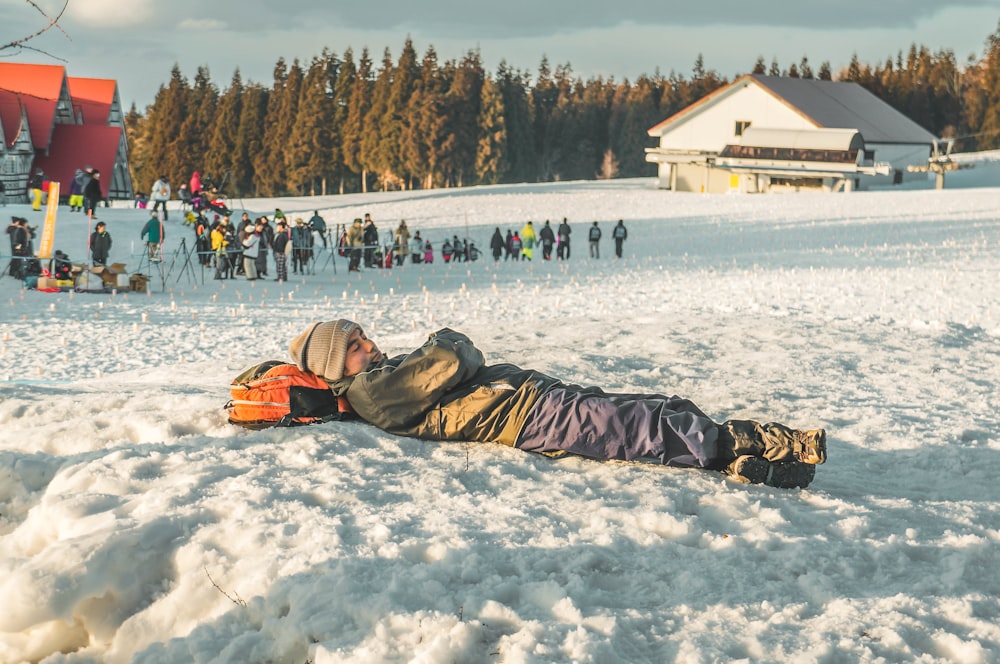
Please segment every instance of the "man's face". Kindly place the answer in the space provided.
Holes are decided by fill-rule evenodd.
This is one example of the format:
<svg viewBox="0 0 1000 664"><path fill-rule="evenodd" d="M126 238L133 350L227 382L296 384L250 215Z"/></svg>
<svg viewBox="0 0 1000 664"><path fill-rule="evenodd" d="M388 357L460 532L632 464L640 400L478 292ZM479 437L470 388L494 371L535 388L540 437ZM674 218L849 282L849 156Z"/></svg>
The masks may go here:
<svg viewBox="0 0 1000 664"><path fill-rule="evenodd" d="M382 354L375 343L367 337L361 329L354 329L348 341L344 366L344 377L353 376L362 372L370 365L382 359Z"/></svg>

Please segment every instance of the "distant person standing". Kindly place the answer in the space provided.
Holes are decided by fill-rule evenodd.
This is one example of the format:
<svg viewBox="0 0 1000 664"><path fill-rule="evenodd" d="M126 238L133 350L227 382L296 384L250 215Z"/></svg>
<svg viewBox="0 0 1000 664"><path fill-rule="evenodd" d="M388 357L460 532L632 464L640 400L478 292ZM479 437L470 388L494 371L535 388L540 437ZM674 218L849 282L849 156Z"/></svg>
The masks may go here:
<svg viewBox="0 0 1000 664"><path fill-rule="evenodd" d="M395 243L394 248L396 263L399 267L403 265L410 249L409 245L411 236L405 220L401 220L395 234Z"/></svg>
<svg viewBox="0 0 1000 664"><path fill-rule="evenodd" d="M599 258L599 243L602 236L602 232L598 225L598 221L594 221L592 226L589 231L588 235L590 251L590 257L597 259Z"/></svg>
<svg viewBox="0 0 1000 664"><path fill-rule="evenodd" d="M420 231L416 231L411 240L410 261L414 264L418 264L422 263L423 251L423 239L420 234Z"/></svg>
<svg viewBox="0 0 1000 664"><path fill-rule="evenodd" d="M141 236L147 243L149 260L152 262L161 262L160 250L164 239L164 229L156 211L151 211L149 219L144 226L141 232Z"/></svg>
<svg viewBox="0 0 1000 664"><path fill-rule="evenodd" d="M555 244L555 235L550 225L549 220L546 220L544 225L539 234L540 241L541 241L543 257L544 260L551 260L552 249Z"/></svg>
<svg viewBox="0 0 1000 664"><path fill-rule="evenodd" d="M269 221L266 216L258 218L260 233L258 245L258 255L256 261L256 267L259 278L263 278L268 276L268 263L267 259L268 253L268 249L272 246L274 235L274 230L270 225Z"/></svg>
<svg viewBox="0 0 1000 664"><path fill-rule="evenodd" d="M570 239L571 229L565 216L557 231L557 258L561 260L570 258Z"/></svg>
<svg viewBox="0 0 1000 664"><path fill-rule="evenodd" d="M523 245L522 240L517 231L515 231L512 236L509 244L511 251L512 260L518 261L521 260Z"/></svg>
<svg viewBox="0 0 1000 664"><path fill-rule="evenodd" d="M503 254L505 247L505 243L504 238L498 226L496 227L490 243L491 250L495 261L499 261L502 254Z"/></svg>
<svg viewBox="0 0 1000 664"><path fill-rule="evenodd" d="M87 183L84 190L84 212L96 219L96 208L98 204L103 198L103 196L100 185L100 171L96 168L92 170L90 179Z"/></svg>
<svg viewBox="0 0 1000 664"><path fill-rule="evenodd" d="M258 278L256 266L256 261L259 251L259 247L262 225L259 218L253 226L246 227L246 234L242 242L243 248L243 256L244 272L247 280L252 281Z"/></svg>
<svg viewBox="0 0 1000 664"><path fill-rule="evenodd" d="M96 224L95 231L91 234L90 241L90 249L92 261L95 266L100 265L106 265L112 244L112 239L110 235L107 231L105 222L100 221Z"/></svg>
<svg viewBox="0 0 1000 664"><path fill-rule="evenodd" d="M83 190L86 183L83 169L76 169L74 176L70 184L68 202L71 212L82 211L83 207Z"/></svg>
<svg viewBox="0 0 1000 664"><path fill-rule="evenodd" d="M153 203L153 211L158 211L161 206L163 210L163 220L168 221L169 219L167 207L167 203L170 199L171 193L171 188L166 176L161 175L154 183L150 195L150 199Z"/></svg>
<svg viewBox="0 0 1000 664"><path fill-rule="evenodd" d="M364 239L365 233L361 218L355 218L350 229L347 232L347 236L346 243L349 248L349 272L359 272L365 241Z"/></svg>
<svg viewBox="0 0 1000 664"><path fill-rule="evenodd" d="M327 225L324 218L320 215L317 210L314 210L314 215L308 220L308 224L312 229L313 231L318 232L321 238L324 248L328 248L327 233Z"/></svg>
<svg viewBox="0 0 1000 664"><path fill-rule="evenodd" d="M293 270L293 274L300 273L305 275L311 259L313 240L312 232L305 224L303 218L295 218L295 225L291 230L291 236L293 247L292 262Z"/></svg>
<svg viewBox="0 0 1000 664"><path fill-rule="evenodd" d="M364 264L366 268L370 268L375 267L375 260L374 255L379 242L377 227L371 217L370 213L365 213L363 225L364 234L363 236L364 246L363 250Z"/></svg>
<svg viewBox="0 0 1000 664"><path fill-rule="evenodd" d="M291 248L291 240L289 231L285 218L277 221L277 227L273 238L272 245L277 276L276 281L281 282L288 281L287 258Z"/></svg>
<svg viewBox="0 0 1000 664"><path fill-rule="evenodd" d="M31 177L29 181L28 187L31 192L32 202L32 209L35 211L40 211L42 202L43 182L45 178L42 168L37 168L35 172Z"/></svg>
<svg viewBox="0 0 1000 664"><path fill-rule="evenodd" d="M615 244L615 252L617 259L622 257L623 242L627 239L627 230L624 225L622 219L620 219L614 228L612 234Z"/></svg>
<svg viewBox="0 0 1000 664"><path fill-rule="evenodd" d="M521 250L521 254L525 260L532 260L533 256L533 252L536 242L536 235L532 221L528 221L521 230L520 234L520 238L522 246Z"/></svg>

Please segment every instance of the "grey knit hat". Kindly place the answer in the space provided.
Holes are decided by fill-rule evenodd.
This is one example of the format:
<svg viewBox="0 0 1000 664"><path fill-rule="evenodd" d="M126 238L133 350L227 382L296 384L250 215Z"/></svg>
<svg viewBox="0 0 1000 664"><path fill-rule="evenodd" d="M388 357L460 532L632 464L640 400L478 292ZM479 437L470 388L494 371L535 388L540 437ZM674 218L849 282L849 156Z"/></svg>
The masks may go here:
<svg viewBox="0 0 1000 664"><path fill-rule="evenodd" d="M347 319L340 319L336 321L318 323L312 326L293 339L290 345L291 357L300 368L332 381L343 377L347 346L349 340L354 330L360 329L360 325Z"/></svg>

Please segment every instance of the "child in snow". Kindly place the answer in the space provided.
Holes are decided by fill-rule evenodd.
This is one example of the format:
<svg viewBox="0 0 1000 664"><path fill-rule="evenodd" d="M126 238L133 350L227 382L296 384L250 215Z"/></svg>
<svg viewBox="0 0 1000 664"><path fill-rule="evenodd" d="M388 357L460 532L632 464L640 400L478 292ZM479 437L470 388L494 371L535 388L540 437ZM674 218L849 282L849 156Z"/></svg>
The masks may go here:
<svg viewBox="0 0 1000 664"><path fill-rule="evenodd" d="M806 487L814 477L815 465L826 461L826 441L823 429L803 431L775 423L762 424L748 420L731 420L718 425L689 400L656 394L610 394L598 388L567 384L547 375L508 364L489 365L469 337L446 328L433 333L425 344L411 353L388 358L367 338L359 324L342 319L312 325L291 341L290 354L300 368L324 378L337 396L344 396L357 416L390 433L424 439L503 443L523 450L558 455L570 453L590 458L628 460L654 457L666 465L722 471L741 481L783 488Z"/></svg>

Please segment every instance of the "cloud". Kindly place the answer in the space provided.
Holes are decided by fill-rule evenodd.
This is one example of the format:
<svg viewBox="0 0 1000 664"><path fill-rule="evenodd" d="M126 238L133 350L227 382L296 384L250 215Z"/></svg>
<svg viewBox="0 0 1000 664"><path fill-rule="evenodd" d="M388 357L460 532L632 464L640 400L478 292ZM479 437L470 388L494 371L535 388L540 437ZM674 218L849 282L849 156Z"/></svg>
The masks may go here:
<svg viewBox="0 0 1000 664"><path fill-rule="evenodd" d="M470 3L464 0L429 0L418 3L407 0L381 0L376 4L360 2L331 3L327 0L299 0L293 3L276 3L271 0L217 0L205 11L212 15L224 15L235 29L287 28L304 25L378 31L393 29L413 30L429 36L465 37L471 40L479 38L512 38L606 28L626 24L654 26L772 26L819 29L890 29L911 28L921 21L935 16L946 9L991 7L1000 9L1000 0L844 0L832 3L827 0L765 0L754 2L743 0L717 0L687 3L665 3L661 0L619 0L615 2L570 2L563 0L506 0L501 7L493 3Z"/></svg>
<svg viewBox="0 0 1000 664"><path fill-rule="evenodd" d="M228 23L222 20L207 18L185 18L179 22L177 26L179 29L200 31L218 31L228 29Z"/></svg>
<svg viewBox="0 0 1000 664"><path fill-rule="evenodd" d="M155 6L152 0L71 0L66 10L65 17L82 25L93 28L122 28L142 26L147 25L155 15Z"/></svg>
<svg viewBox="0 0 1000 664"><path fill-rule="evenodd" d="M627 24L670 27L745 26L749 28L764 26L827 30L850 29L906 29L951 9L1000 8L1000 0L799 0L757 0L717 0L668 4L660 0L618 0L614 2L585 2L562 0L505 0L501 7L494 3L470 3L465 0L381 0L377 3L318 0L214 0L210 3L194 0L71 0L67 13L89 27L160 26L180 20L183 29L224 29L253 34L309 28L374 31L407 30L429 37L465 38L471 41L489 38L518 38L608 28ZM64 0L38 0L40 5L58 7Z"/></svg>

